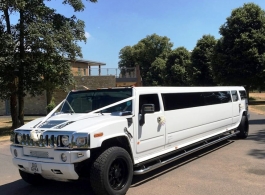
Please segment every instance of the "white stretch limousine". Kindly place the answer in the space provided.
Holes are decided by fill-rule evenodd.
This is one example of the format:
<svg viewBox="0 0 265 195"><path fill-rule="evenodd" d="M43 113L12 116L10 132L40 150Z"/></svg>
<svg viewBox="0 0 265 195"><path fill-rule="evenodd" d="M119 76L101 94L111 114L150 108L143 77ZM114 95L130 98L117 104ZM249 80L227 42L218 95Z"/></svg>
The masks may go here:
<svg viewBox="0 0 265 195"><path fill-rule="evenodd" d="M96 194L125 194L130 186L133 175L142 174L180 158L198 150L226 139L235 135L240 138L247 138L249 129L248 118L248 102L244 87L131 87L129 88L118 88L80 91L71 91L63 102L62 102L50 113L46 117L37 119L15 130L11 138L13 142L10 149L13 156L13 163L19 170L21 177L30 184L39 184L45 179L64 181L78 180L83 177L89 177L93 189Z"/></svg>

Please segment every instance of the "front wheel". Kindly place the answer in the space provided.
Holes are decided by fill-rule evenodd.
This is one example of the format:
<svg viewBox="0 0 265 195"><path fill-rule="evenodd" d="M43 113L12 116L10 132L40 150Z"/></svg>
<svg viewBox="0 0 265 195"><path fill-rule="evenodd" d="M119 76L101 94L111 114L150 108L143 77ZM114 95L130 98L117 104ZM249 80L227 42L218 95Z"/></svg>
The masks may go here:
<svg viewBox="0 0 265 195"><path fill-rule="evenodd" d="M249 129L249 124L247 116L242 116L241 122L240 123L237 129L239 130L239 133L237 135L238 138L244 139L248 137Z"/></svg>
<svg viewBox="0 0 265 195"><path fill-rule="evenodd" d="M38 175L31 174L23 171L19 170L20 175L23 180L28 183L32 185L39 185L43 184L43 183L45 180L42 176Z"/></svg>
<svg viewBox="0 0 265 195"><path fill-rule="evenodd" d="M129 188L131 184L133 173L133 167L131 158L127 151L122 148L118 147L112 147L103 152L99 156L93 163L91 167L90 178L91 185L95 193L99 195L122 195L126 194L126 193Z"/></svg>

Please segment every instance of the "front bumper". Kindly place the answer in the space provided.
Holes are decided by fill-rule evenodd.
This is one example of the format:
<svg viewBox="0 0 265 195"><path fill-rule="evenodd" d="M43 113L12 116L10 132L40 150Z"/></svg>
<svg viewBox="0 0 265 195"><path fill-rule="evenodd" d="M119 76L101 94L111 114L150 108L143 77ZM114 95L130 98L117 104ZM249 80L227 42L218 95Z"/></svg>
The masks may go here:
<svg viewBox="0 0 265 195"><path fill-rule="evenodd" d="M77 180L79 177L74 168L74 164L63 164L47 163L32 161L25 160L13 158L13 164L21 170L29 173L34 174L31 170L30 167L31 163L37 163L41 168L41 173L39 173L41 176L47 179L50 179L60 181Z"/></svg>
<svg viewBox="0 0 265 195"><path fill-rule="evenodd" d="M13 164L19 169L26 172L34 174L35 173L39 174L45 178L48 179L56 180L60 181L77 180L79 177L75 170L75 165L73 164L79 163L85 160L90 158L90 150L64 150L44 149L27 147L15 146L11 145L10 150L12 154L13 158ZM61 158L62 153L67 156L67 159L64 163ZM32 169L33 164L37 166L38 171ZM36 155L42 155L41 156Z"/></svg>

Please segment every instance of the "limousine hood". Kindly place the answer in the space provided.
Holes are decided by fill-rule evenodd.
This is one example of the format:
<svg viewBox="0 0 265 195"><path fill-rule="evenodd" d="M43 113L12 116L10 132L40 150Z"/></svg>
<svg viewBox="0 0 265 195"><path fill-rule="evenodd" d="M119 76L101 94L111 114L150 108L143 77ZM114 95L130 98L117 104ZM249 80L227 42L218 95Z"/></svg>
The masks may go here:
<svg viewBox="0 0 265 195"><path fill-rule="evenodd" d="M35 129L40 129L46 131L50 130L55 131L53 130L60 131L80 131L88 128L93 129L97 126L105 124L106 125L110 122L112 121L112 123L116 120L120 121L119 120L120 117L122 121L123 120L127 120L123 117L115 116L108 114L103 114L97 113L95 114L62 114L50 117L49 119L43 122L41 122L45 119L42 117L28 123L20 128L19 129L27 130L37 128Z"/></svg>

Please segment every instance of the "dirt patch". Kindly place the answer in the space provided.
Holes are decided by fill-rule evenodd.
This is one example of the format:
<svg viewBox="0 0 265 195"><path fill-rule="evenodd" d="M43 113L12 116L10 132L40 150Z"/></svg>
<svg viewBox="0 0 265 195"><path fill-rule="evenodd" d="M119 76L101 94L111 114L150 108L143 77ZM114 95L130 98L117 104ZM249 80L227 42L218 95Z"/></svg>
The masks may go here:
<svg viewBox="0 0 265 195"><path fill-rule="evenodd" d="M13 130L12 129L12 120L10 116L0 116L0 137L7 136L9 137ZM24 118L24 122L25 124L35 119L41 117L39 116L25 116Z"/></svg>
<svg viewBox="0 0 265 195"><path fill-rule="evenodd" d="M254 112L258 114L265 114L265 103L264 105L265 99L265 93L250 93L249 95L250 99L249 106L249 110L252 112ZM251 98L254 98L254 100L251 100Z"/></svg>
<svg viewBox="0 0 265 195"><path fill-rule="evenodd" d="M265 100L265 93L249 93L249 97L255 98L255 100Z"/></svg>
<svg viewBox="0 0 265 195"><path fill-rule="evenodd" d="M248 106L249 111L252 112L259 114L265 114L265 111L264 111L260 109L258 108L260 107Z"/></svg>
<svg viewBox="0 0 265 195"><path fill-rule="evenodd" d="M0 143L2 141L6 141L10 140L10 136L0 136Z"/></svg>

